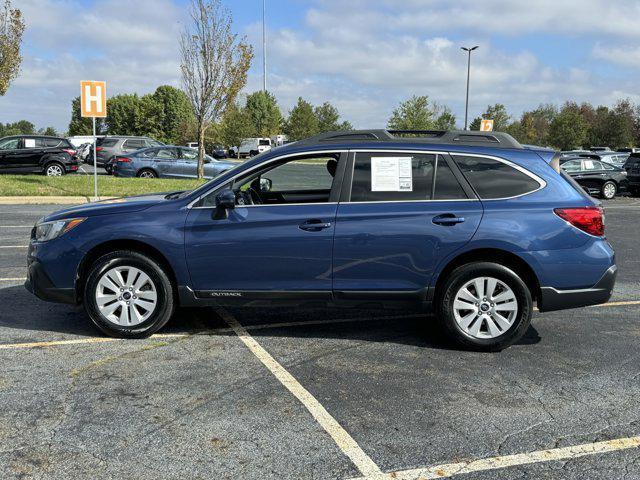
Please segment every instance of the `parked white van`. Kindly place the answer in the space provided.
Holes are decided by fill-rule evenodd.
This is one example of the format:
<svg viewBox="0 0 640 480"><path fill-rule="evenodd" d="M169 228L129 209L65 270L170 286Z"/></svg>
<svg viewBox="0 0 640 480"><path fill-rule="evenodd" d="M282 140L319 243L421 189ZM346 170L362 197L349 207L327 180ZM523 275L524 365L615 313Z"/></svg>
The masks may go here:
<svg viewBox="0 0 640 480"><path fill-rule="evenodd" d="M266 151L272 149L271 138L249 138L244 140L241 144L239 148L239 157L250 157Z"/></svg>

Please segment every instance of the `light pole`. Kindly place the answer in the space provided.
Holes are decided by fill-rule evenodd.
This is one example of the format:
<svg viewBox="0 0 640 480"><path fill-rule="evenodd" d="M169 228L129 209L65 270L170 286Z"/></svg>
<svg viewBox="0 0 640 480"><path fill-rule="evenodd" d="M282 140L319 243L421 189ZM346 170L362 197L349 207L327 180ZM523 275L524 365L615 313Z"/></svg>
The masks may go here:
<svg viewBox="0 0 640 480"><path fill-rule="evenodd" d="M262 34L263 46L263 91L266 92L267 90L267 67L266 62L267 64L266 53L266 0L263 0L263 30Z"/></svg>
<svg viewBox="0 0 640 480"><path fill-rule="evenodd" d="M468 115L469 93L470 71L470 66L471 52L479 48L479 46L475 46L470 48L468 47L462 47L460 48L468 53L468 70L467 74L466 95L465 118L464 126L464 130L467 130L468 120Z"/></svg>

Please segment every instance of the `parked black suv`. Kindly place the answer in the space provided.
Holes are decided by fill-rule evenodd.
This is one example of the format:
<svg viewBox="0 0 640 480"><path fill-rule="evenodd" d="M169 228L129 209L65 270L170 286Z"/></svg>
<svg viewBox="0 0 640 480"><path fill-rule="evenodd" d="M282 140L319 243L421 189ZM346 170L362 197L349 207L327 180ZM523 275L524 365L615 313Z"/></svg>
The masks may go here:
<svg viewBox="0 0 640 480"><path fill-rule="evenodd" d="M48 176L59 176L77 171L79 167L79 162L76 155L76 151L70 142L64 138L35 135L18 135L0 138L0 173L42 173Z"/></svg>
<svg viewBox="0 0 640 480"><path fill-rule="evenodd" d="M636 196L640 196L640 153L632 153L625 164L624 167L627 173L627 177L629 184L629 189L632 194Z"/></svg>

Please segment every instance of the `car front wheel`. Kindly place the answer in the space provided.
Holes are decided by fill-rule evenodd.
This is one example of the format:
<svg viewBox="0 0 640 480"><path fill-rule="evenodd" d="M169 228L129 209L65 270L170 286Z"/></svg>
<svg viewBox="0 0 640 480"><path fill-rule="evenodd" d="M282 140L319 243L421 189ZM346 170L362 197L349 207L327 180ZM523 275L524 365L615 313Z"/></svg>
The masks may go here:
<svg viewBox="0 0 640 480"><path fill-rule="evenodd" d="M438 298L437 312L439 320L450 337L458 343L471 349L483 351L499 351L516 342L524 335L530 324L533 307L531 293L520 277L512 270L502 265L486 262L480 262L463 265L454 270L449 276Z"/></svg>
<svg viewBox="0 0 640 480"><path fill-rule="evenodd" d="M84 295L84 308L95 325L107 335L120 338L145 338L162 328L172 316L175 306L173 285L162 267L152 259L142 254L131 251L117 251L99 258L94 264L88 275Z"/></svg>
<svg viewBox="0 0 640 480"><path fill-rule="evenodd" d="M603 185L601 189L601 194L603 198L608 199L613 199L616 195L617 191L617 187L615 182L611 181L606 181Z"/></svg>

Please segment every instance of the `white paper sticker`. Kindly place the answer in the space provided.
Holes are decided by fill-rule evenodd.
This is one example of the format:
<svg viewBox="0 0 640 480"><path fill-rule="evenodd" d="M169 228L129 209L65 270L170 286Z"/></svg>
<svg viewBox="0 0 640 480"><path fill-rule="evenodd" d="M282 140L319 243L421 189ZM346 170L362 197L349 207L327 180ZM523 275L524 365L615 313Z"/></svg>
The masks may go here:
<svg viewBox="0 0 640 480"><path fill-rule="evenodd" d="M412 172L412 157L371 157L371 190L381 192L388 191L411 192L413 189Z"/></svg>
<svg viewBox="0 0 640 480"><path fill-rule="evenodd" d="M585 169L594 169L594 164L593 160L584 160Z"/></svg>
<svg viewBox="0 0 640 480"><path fill-rule="evenodd" d="M35 139L31 139L27 138L25 139L24 140L24 147L27 148L35 148Z"/></svg>

